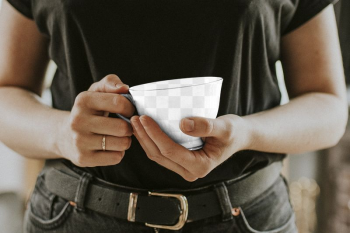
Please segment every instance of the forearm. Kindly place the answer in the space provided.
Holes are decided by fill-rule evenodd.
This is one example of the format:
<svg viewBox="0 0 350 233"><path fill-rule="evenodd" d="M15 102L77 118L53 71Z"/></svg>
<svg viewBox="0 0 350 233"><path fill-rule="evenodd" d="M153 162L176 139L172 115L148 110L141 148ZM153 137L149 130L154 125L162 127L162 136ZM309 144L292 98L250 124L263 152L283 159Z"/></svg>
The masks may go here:
<svg viewBox="0 0 350 233"><path fill-rule="evenodd" d="M344 132L347 121L348 110L345 102L333 95L322 93L309 93L293 99L287 104L259 113L243 117L244 121L248 127L249 130L246 149L269 152L280 153L298 153L326 148L333 146L339 141Z"/></svg>
<svg viewBox="0 0 350 233"><path fill-rule="evenodd" d="M61 123L69 113L64 111L55 110L41 103L38 96L30 92L20 88L14 87L1 87L0 90L0 140L9 147L20 154L26 157L33 158L47 159L52 158L60 158L59 152L57 148L57 144Z"/></svg>

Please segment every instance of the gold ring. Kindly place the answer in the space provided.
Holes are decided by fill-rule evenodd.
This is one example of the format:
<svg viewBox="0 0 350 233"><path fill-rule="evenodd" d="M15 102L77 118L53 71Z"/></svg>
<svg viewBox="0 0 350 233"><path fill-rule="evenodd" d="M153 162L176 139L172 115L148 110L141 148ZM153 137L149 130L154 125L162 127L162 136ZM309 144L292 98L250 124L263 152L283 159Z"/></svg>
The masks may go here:
<svg viewBox="0 0 350 233"><path fill-rule="evenodd" d="M107 136L103 135L102 142L102 150L105 151L106 149L106 137Z"/></svg>

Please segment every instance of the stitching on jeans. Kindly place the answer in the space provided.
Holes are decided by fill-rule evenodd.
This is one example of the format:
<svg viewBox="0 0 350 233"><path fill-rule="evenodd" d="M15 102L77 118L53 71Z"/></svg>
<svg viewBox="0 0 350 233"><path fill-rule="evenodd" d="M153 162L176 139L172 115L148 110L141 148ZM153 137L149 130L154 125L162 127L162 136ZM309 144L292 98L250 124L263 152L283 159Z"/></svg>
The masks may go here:
<svg viewBox="0 0 350 233"><path fill-rule="evenodd" d="M244 209L247 209L252 206L255 205L259 204L268 196L273 192L274 192L275 186L281 181L279 177L269 188L259 195L256 199L251 202L248 202L240 206Z"/></svg>
<svg viewBox="0 0 350 233"><path fill-rule="evenodd" d="M50 200L51 200L53 194L48 190L44 183L44 178L42 177L38 177L38 179L35 185L35 187L33 191L34 194L35 191L40 193L43 196Z"/></svg>
<svg viewBox="0 0 350 233"><path fill-rule="evenodd" d="M73 209L71 205L67 202L63 209L61 211L57 216L52 219L48 220L42 220L40 217L40 216L35 215L31 209L31 207L28 208L29 214L28 219L30 223L39 228L44 229L51 229L59 227L59 226L67 220L71 213Z"/></svg>

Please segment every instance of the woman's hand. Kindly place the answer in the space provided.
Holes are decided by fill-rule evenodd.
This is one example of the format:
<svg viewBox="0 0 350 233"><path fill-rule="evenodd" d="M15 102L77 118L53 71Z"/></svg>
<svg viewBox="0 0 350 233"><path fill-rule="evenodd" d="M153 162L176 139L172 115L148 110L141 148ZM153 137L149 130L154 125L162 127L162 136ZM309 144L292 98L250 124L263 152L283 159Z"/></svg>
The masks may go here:
<svg viewBox="0 0 350 233"><path fill-rule="evenodd" d="M165 134L154 120L146 115L141 116L132 116L131 123L134 130L134 134L140 143L149 158L161 165L179 174L187 181L194 181L199 178L205 177L208 173L227 159L234 153L247 147L249 143L249 130L243 118L235 115L227 115L212 119L197 117L186 118L181 120L180 128L184 133L192 136L204 138L205 142L204 146L201 150L191 151L176 143Z"/></svg>
<svg viewBox="0 0 350 233"><path fill-rule="evenodd" d="M76 97L75 102L69 117L63 122L59 145L59 150L62 156L70 160L78 166L87 167L104 166L118 164L122 159L126 150L130 147L131 143L132 128L130 124L121 119L104 117L106 112L119 113L127 117L131 117L135 110L134 106L125 98L119 94L124 93L128 93L128 86L124 84L116 75L108 75L100 81L93 84L88 91L82 92ZM103 135L105 137L106 151L103 151L102 146Z"/></svg>

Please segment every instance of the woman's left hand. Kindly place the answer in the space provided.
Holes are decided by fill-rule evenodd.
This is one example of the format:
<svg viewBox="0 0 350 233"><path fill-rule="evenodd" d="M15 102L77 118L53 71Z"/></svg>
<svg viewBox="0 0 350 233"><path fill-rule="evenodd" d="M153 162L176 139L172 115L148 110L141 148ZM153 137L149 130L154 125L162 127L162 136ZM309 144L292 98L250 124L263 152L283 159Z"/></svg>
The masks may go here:
<svg viewBox="0 0 350 233"><path fill-rule="evenodd" d="M170 170L174 171L183 177L186 181L194 181L205 176L216 167L222 163L233 154L240 150L247 149L249 131L244 119L236 115L229 115L219 116L217 119L211 119L199 117L183 118L180 123L180 129L186 134L197 137L201 137L205 142L203 149L191 151L176 143L164 133L153 119L146 115L140 116L132 116L131 122L135 136L140 143L149 158L154 161Z"/></svg>

